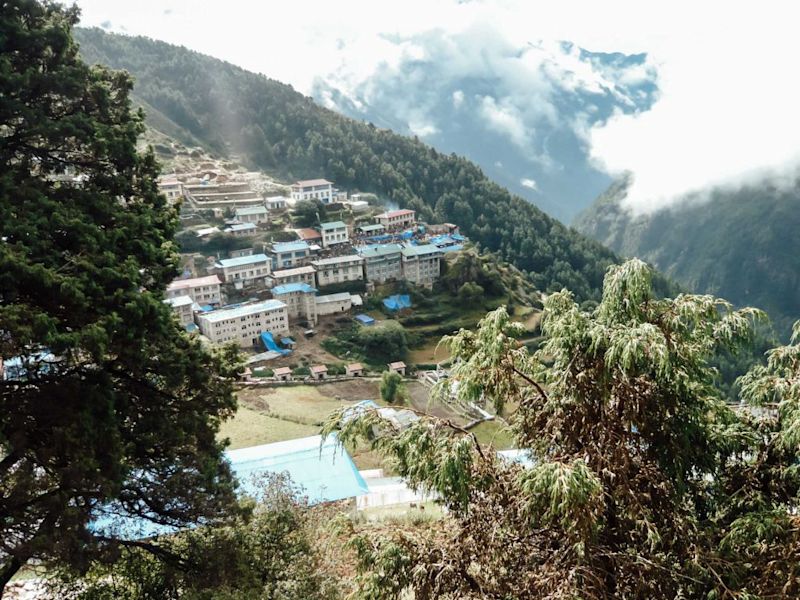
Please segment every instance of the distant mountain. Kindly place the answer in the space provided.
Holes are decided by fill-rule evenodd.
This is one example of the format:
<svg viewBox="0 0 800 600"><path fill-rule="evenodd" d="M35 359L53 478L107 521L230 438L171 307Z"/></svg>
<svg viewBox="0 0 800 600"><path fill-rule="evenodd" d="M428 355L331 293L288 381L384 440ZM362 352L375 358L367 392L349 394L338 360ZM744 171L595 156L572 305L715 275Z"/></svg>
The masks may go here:
<svg viewBox="0 0 800 600"><path fill-rule="evenodd" d="M489 180L475 164L458 156L442 154L422 142L339 115L294 91L291 87L187 49L144 38L109 34L97 29L79 29L74 32L85 60L127 70L135 77L134 96L148 109L150 124L187 143L197 143L219 155L229 155L284 180L325 176L344 188L376 193L387 201L419 211L425 220L457 222L471 239L522 270L538 289L548 291L569 287L581 301L598 299L606 267L618 260L613 253L543 213L533 205Z"/></svg>
<svg viewBox="0 0 800 600"><path fill-rule="evenodd" d="M531 43L519 48L509 44L488 28L475 32L455 35L437 31L406 38L387 38L401 56L391 64L383 64L368 76L358 76L348 71L347 66L316 81L311 95L321 103L348 116L420 138L441 151L458 153L476 162L489 177L566 223L594 200L613 180L589 160L587 131L616 112L629 113L648 110L657 98L657 77L644 54L629 55L590 52L568 43L549 44Z"/></svg>
<svg viewBox="0 0 800 600"><path fill-rule="evenodd" d="M767 310L780 336L786 338L794 321L800 318L800 179L792 185L768 180L733 191L715 190L705 199L688 199L673 206L647 215L634 217L622 207L629 181L623 180L616 183L575 221L576 228L624 256L638 256L652 263L668 276L693 291L721 296L741 306L750 305Z"/></svg>

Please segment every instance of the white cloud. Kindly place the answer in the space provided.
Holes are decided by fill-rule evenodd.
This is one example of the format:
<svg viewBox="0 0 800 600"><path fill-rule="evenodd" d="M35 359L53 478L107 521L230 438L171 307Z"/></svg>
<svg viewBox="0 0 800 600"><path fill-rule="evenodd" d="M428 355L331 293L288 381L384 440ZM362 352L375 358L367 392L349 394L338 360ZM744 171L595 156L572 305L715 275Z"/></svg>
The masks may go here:
<svg viewBox="0 0 800 600"><path fill-rule="evenodd" d="M530 178L524 178L520 180L520 184L524 187L528 188L534 191L538 191L538 186L535 180Z"/></svg>
<svg viewBox="0 0 800 600"><path fill-rule="evenodd" d="M523 150L527 150L531 143L531 136L533 132L527 127L518 109L507 99L499 103L491 96L479 97L481 114L485 119L489 127L507 136L514 143Z"/></svg>
<svg viewBox="0 0 800 600"><path fill-rule="evenodd" d="M493 127L504 130L515 144L523 144L535 135L528 125L520 131L519 122L535 122L528 111L540 111L539 119L565 118L547 99L552 81L586 90L604 89L610 80L622 85L638 82L658 70L661 98L648 113L617 116L603 126L589 128L584 115L569 116L591 145L592 157L611 172L631 170L636 179L628 202L639 211L667 204L682 194L716 185L738 185L769 172L783 172L798 162L800 145L800 88L794 75L800 42L795 30L800 19L800 3L733 3L721 0L650 3L633 0L603 2L568 0L544 5L523 0L477 0L472 2L412 0L394 4L353 0L254 3L246 0L228 0L223 7L209 0L78 0L88 26L109 23L114 30L146 35L193 48L287 82L307 94L315 78L333 73L342 80L345 91L364 82L375 72L394 68L405 60L429 60L427 48L406 40L423 32L442 31L439 56L450 56L454 73L491 71L510 88L516 88L516 98L507 90L481 105ZM580 59L575 49L564 51L551 40L569 40L577 46L603 52L648 52L648 65L614 74L593 68ZM433 131L422 106L413 120L420 131ZM510 52L532 43L525 52ZM462 102L453 94L453 106Z"/></svg>
<svg viewBox="0 0 800 600"><path fill-rule="evenodd" d="M463 104L464 98L464 92L461 90L455 90L452 95L452 100L454 108L459 108Z"/></svg>

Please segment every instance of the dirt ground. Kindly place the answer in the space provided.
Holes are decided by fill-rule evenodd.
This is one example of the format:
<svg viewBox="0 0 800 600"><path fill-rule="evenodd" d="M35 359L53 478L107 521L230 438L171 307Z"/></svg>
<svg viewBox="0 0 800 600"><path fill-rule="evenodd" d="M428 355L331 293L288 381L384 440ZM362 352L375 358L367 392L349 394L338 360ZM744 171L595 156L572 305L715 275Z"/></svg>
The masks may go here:
<svg viewBox="0 0 800 600"><path fill-rule="evenodd" d="M335 321L335 316L320 317L319 323L312 328L317 332L314 336L307 338L303 333L309 328L296 325L290 327L290 337L295 340L296 344L294 351L289 355L265 362L260 365L272 369L279 367L301 364L303 358L310 364L327 364L341 362L347 362L346 358L340 359L324 350L321 346L321 342L332 334L337 325Z"/></svg>

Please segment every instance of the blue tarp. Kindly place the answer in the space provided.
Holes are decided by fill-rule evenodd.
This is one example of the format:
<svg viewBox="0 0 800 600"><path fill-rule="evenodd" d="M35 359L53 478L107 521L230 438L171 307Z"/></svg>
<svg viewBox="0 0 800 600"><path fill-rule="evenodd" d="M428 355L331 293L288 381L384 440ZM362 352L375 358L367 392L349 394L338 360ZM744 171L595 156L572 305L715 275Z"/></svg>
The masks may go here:
<svg viewBox="0 0 800 600"><path fill-rule="evenodd" d="M281 338L281 343L285 346L290 346L295 344L295 340L289 337L283 337L285 338Z"/></svg>
<svg viewBox="0 0 800 600"><path fill-rule="evenodd" d="M225 453L230 462L232 471L240 483L238 490L240 495L258 498L263 488L263 475L287 473L295 485L300 486L300 493L312 504L340 500L368 494L368 487L346 450L339 444L334 434L323 441L320 435L229 451ZM123 539L141 539L174 532L177 527L155 523L148 519L127 514L118 506L107 506L96 510L90 527L94 532L119 535Z"/></svg>
<svg viewBox="0 0 800 600"><path fill-rule="evenodd" d="M280 348L275 342L270 332L263 332L261 336L262 341L266 349L270 351L277 352L283 355L291 354L291 350L285 349Z"/></svg>
<svg viewBox="0 0 800 600"><path fill-rule="evenodd" d="M359 314L354 317L358 321L362 324L367 326L375 324L375 319L365 314Z"/></svg>
<svg viewBox="0 0 800 600"><path fill-rule="evenodd" d="M392 311L397 311L406 308L410 308L412 305L409 295L393 295L383 300L383 303L386 308Z"/></svg>
<svg viewBox="0 0 800 600"><path fill-rule="evenodd" d="M463 249L463 245L458 244L454 245L453 245L441 247L439 249L443 252L447 253L448 252L452 252L459 251Z"/></svg>

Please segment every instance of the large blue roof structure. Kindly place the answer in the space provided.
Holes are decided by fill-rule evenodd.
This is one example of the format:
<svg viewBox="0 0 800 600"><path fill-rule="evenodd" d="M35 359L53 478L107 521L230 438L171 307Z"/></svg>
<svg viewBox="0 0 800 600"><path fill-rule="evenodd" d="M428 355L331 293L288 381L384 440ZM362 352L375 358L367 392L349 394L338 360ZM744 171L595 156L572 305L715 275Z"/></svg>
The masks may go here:
<svg viewBox="0 0 800 600"><path fill-rule="evenodd" d="M280 295L282 294L299 292L310 293L316 292L316 289L306 283L296 282L276 286L271 289L273 295Z"/></svg>
<svg viewBox="0 0 800 600"><path fill-rule="evenodd" d="M368 493L368 486L354 464L349 454L338 442L334 434L324 440L318 435L309 437L227 451L226 456L240 485L238 489L240 495L259 497L264 475L286 473L311 505L356 497ZM106 506L95 510L96 516L90 527L97 533L115 534L125 539L142 539L174 532L179 528L171 525L157 523L141 517L122 513L118 507Z"/></svg>

